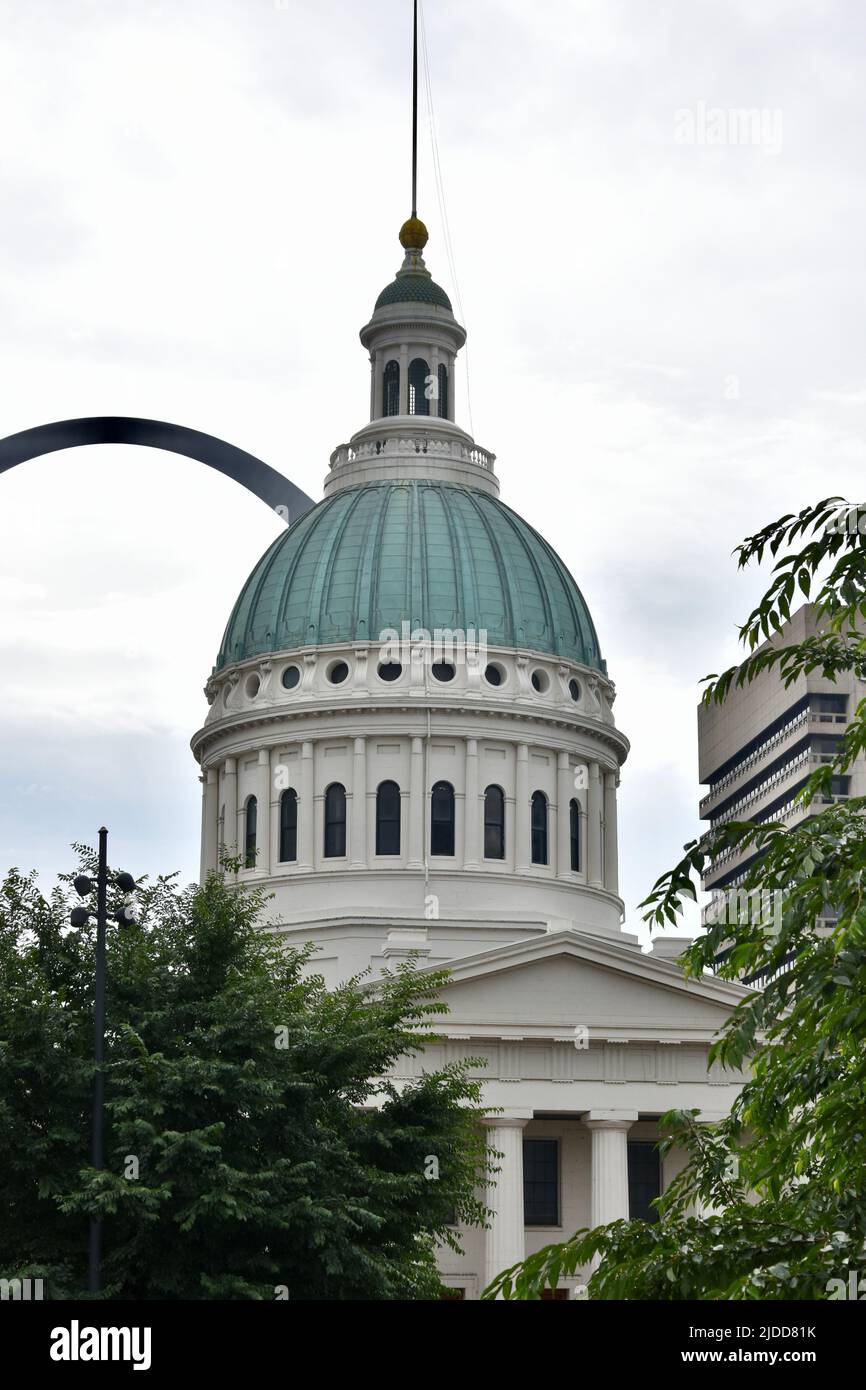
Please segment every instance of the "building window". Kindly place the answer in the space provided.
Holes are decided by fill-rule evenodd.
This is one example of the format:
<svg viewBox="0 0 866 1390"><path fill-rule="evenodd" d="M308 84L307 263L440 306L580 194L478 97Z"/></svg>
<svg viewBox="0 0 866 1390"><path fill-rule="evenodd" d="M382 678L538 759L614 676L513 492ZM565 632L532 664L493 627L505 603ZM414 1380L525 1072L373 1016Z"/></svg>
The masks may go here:
<svg viewBox="0 0 866 1390"><path fill-rule="evenodd" d="M573 872L581 872L581 808L577 799L571 799L569 808L570 826L570 867Z"/></svg>
<svg viewBox="0 0 866 1390"><path fill-rule="evenodd" d="M431 856L453 856L455 852L455 801L453 785L441 780L435 784L432 790L431 805Z"/></svg>
<svg viewBox="0 0 866 1390"><path fill-rule="evenodd" d="M505 859L505 794L499 786L493 785L486 788L484 800L484 858L500 860Z"/></svg>
<svg viewBox="0 0 866 1390"><path fill-rule="evenodd" d="M659 1220L658 1210L650 1205L653 1200L661 1195L661 1167L660 1154L654 1141L630 1141L627 1146L628 1160L629 1219L640 1219L651 1223Z"/></svg>
<svg viewBox="0 0 866 1390"><path fill-rule="evenodd" d="M428 393L428 378L430 374L428 364L425 359L417 358L410 363L408 376L409 398L409 414L417 416L430 416L430 403Z"/></svg>
<svg viewBox="0 0 866 1390"><path fill-rule="evenodd" d="M257 800L255 796L250 796L246 802L245 815L245 849L244 864L245 868L254 868L256 864L257 842Z"/></svg>
<svg viewBox="0 0 866 1390"><path fill-rule="evenodd" d="M401 799L399 786L394 781L386 781L379 785L376 796L376 845L375 852L377 856L395 856L400 854L401 826Z"/></svg>
<svg viewBox="0 0 866 1390"><path fill-rule="evenodd" d="M390 360L385 367L383 377L383 416L395 416L399 414L400 406L400 370L399 363L395 360Z"/></svg>
<svg viewBox="0 0 866 1390"><path fill-rule="evenodd" d="M325 796L324 855L327 858L346 856L346 796L345 789L339 782L328 787Z"/></svg>
<svg viewBox="0 0 866 1390"><path fill-rule="evenodd" d="M537 791L532 795L531 806L531 860L533 864L546 865L548 861L548 806L547 799L543 792Z"/></svg>
<svg viewBox="0 0 866 1390"><path fill-rule="evenodd" d="M448 419L448 372L447 368L444 364L440 364L438 370L438 414L440 418Z"/></svg>
<svg viewBox="0 0 866 1390"><path fill-rule="evenodd" d="M279 857L281 862L292 862L297 860L297 794L295 790L290 788L283 792L280 801L280 850Z"/></svg>
<svg viewBox="0 0 866 1390"><path fill-rule="evenodd" d="M523 1139L524 1186L524 1225L529 1226L557 1226L559 1222L559 1142L555 1139Z"/></svg>

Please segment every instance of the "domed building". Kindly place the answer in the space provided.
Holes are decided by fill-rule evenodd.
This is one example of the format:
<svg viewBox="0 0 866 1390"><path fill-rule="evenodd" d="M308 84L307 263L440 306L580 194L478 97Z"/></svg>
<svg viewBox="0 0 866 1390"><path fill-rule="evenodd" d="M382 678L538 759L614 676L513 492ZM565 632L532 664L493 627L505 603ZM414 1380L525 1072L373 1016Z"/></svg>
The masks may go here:
<svg viewBox="0 0 866 1390"><path fill-rule="evenodd" d="M617 791L629 744L613 719L614 690L589 609L568 567L541 535L500 500L494 457L456 423L456 358L467 336L424 262L427 229L413 216L400 231L404 261L359 335L370 360L370 421L332 453L322 501L291 525L258 562L237 597L206 692L211 708L192 745L203 775L202 875L217 868L224 852L241 855L239 879L264 885L274 895L273 915L288 942L316 944L315 966L331 985L367 968L375 975L407 958L451 971L440 1041L400 1065L403 1078L464 1055L481 1056L493 1145L505 1155L488 1200L496 1214L490 1230L464 1232L464 1257L443 1251L443 1278L460 1296L476 1299L493 1274L577 1227L628 1215L645 1215L681 1159L670 1154L662 1170L655 1148L658 1117L673 1106L696 1107L710 1120L727 1111L741 1078L707 1070L707 1046L742 991L717 979L685 982L673 960L683 941L658 942L650 956L623 929L618 882ZM563 1298L580 1280L563 1281Z"/></svg>

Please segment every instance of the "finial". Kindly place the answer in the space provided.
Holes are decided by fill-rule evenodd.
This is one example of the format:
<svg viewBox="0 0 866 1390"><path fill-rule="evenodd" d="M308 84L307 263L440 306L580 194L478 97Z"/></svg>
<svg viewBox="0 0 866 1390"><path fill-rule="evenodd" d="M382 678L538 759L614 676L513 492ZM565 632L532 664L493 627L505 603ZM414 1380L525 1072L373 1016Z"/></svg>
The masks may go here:
<svg viewBox="0 0 866 1390"><path fill-rule="evenodd" d="M428 241L428 232L424 223L414 214L400 228L399 241L406 251L412 250L423 251Z"/></svg>

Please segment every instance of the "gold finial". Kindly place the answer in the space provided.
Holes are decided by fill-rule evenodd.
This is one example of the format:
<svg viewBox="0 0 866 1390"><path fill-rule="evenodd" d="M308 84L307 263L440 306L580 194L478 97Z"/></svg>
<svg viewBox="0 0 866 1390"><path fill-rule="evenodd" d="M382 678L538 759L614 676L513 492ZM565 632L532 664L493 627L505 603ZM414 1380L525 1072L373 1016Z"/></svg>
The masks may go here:
<svg viewBox="0 0 866 1390"><path fill-rule="evenodd" d="M423 250L429 240L426 226L418 217L413 215L402 226L399 235L400 244L407 250Z"/></svg>

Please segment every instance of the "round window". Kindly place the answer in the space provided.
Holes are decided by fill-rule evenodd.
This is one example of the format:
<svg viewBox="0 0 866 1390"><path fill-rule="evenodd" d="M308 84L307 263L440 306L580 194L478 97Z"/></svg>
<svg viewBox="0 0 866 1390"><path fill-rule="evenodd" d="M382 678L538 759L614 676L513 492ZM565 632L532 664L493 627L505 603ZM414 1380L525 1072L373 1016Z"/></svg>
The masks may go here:
<svg viewBox="0 0 866 1390"><path fill-rule="evenodd" d="M569 682L569 692L573 701L578 702L581 697L581 687L576 679L571 679Z"/></svg>
<svg viewBox="0 0 866 1390"><path fill-rule="evenodd" d="M543 693L548 689L549 681L546 672L540 669L536 669L532 674L531 681L533 687L538 693Z"/></svg>
<svg viewBox="0 0 866 1390"><path fill-rule="evenodd" d="M345 682L349 674L349 669L347 663L343 661L336 661L330 668L328 672L328 679L331 683L336 685Z"/></svg>
<svg viewBox="0 0 866 1390"><path fill-rule="evenodd" d="M452 681L456 673L454 665L446 662L438 662L433 664L432 669L432 674L436 680L445 683Z"/></svg>
<svg viewBox="0 0 866 1390"><path fill-rule="evenodd" d="M282 672L282 684L285 689L290 690L295 688L299 684L301 677L300 669L294 665L290 665Z"/></svg>
<svg viewBox="0 0 866 1390"><path fill-rule="evenodd" d="M491 686L498 687L504 683L505 677L505 673L503 668L497 664L491 663L486 667L485 674L485 679Z"/></svg>
<svg viewBox="0 0 866 1390"><path fill-rule="evenodd" d="M255 699L259 693L260 687L260 680L259 676L255 674L250 674L245 683L245 692L248 699Z"/></svg>
<svg viewBox="0 0 866 1390"><path fill-rule="evenodd" d="M378 672L380 679L387 682L393 682L399 679L402 673L402 665L398 662L386 662L379 665Z"/></svg>

